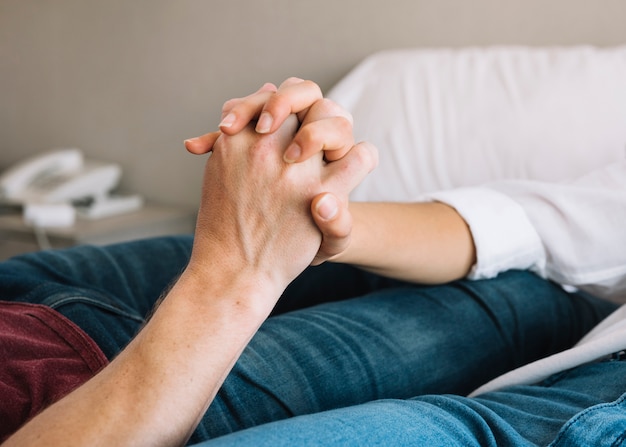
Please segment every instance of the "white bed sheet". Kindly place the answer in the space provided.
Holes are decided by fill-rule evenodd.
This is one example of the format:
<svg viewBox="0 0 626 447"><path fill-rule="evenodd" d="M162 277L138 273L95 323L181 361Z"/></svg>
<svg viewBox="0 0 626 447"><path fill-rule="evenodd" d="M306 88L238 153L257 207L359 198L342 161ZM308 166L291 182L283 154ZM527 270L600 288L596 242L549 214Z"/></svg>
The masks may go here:
<svg viewBox="0 0 626 447"><path fill-rule="evenodd" d="M387 51L373 55L361 63L329 92L329 96L347 108L354 116L356 138L376 143L380 153L380 165L353 193L352 200L413 200L422 193L462 186L469 186L504 178L534 179L556 181L574 177L626 155L626 47L600 48L581 46L548 48L504 47L429 50L419 49Z"/></svg>

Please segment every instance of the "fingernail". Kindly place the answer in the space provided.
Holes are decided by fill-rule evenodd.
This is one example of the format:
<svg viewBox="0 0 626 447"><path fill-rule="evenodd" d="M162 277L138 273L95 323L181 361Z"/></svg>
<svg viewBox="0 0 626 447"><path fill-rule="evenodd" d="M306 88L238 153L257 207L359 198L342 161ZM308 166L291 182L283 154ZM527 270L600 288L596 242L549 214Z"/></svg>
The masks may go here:
<svg viewBox="0 0 626 447"><path fill-rule="evenodd" d="M320 217L326 220L330 220L336 216L338 212L338 204L336 199L332 195L328 194L323 197L317 202L316 210Z"/></svg>
<svg viewBox="0 0 626 447"><path fill-rule="evenodd" d="M288 163L292 163L296 161L300 158L302 152L301 148L298 144L294 143L292 143L285 151L283 157L284 161Z"/></svg>
<svg viewBox="0 0 626 447"><path fill-rule="evenodd" d="M255 128L258 133L263 133L261 134L268 133L271 129L271 127L273 123L273 117L267 112L263 112L260 116L257 123L256 128Z"/></svg>
<svg viewBox="0 0 626 447"><path fill-rule="evenodd" d="M222 120L219 125L219 127L230 128L234 123L236 119L236 116L232 113L228 113Z"/></svg>

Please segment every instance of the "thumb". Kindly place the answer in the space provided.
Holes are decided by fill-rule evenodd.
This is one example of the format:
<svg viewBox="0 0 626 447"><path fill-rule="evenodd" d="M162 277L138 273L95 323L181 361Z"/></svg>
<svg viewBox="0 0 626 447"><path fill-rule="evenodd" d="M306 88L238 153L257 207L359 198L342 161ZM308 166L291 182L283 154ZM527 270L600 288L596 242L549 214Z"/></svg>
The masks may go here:
<svg viewBox="0 0 626 447"><path fill-rule="evenodd" d="M321 193L314 198L311 205L312 215L315 223L322 234L322 241L319 250L312 263L314 265L320 264L330 258L343 252L349 245L352 226L352 217L348 210L347 204L345 204L334 195L330 193Z"/></svg>

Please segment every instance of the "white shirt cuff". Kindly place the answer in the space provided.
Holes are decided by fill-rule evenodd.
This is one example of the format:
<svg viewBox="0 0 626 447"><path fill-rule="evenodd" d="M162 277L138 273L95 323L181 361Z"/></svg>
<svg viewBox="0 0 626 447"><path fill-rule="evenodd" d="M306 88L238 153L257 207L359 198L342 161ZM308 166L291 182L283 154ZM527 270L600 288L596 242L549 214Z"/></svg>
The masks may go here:
<svg viewBox="0 0 626 447"><path fill-rule="evenodd" d="M509 197L491 189L480 187L468 187L426 194L422 199L442 202L454 208L463 217L470 229L476 250L477 261L468 275L468 279L480 279L493 278L501 272L512 269L532 269L543 276L545 269L545 251L538 234L521 206Z"/></svg>

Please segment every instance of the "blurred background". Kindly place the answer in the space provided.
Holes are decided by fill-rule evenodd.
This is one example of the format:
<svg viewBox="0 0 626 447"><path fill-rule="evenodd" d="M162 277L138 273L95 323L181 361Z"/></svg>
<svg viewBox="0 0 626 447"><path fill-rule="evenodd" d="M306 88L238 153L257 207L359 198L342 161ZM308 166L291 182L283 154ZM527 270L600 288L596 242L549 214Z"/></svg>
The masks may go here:
<svg viewBox="0 0 626 447"><path fill-rule="evenodd" d="M327 90L368 54L388 48L508 45L554 46L584 44L602 46L626 44L626 2L622 0L317 0L311 3L289 0L48 0L0 0L0 171L23 158L56 147L80 147L88 157L118 163L124 168L120 190L143 195L147 200L196 208L205 158L186 154L182 141L216 128L224 100L249 94L266 81L278 83L290 75L311 79Z"/></svg>

